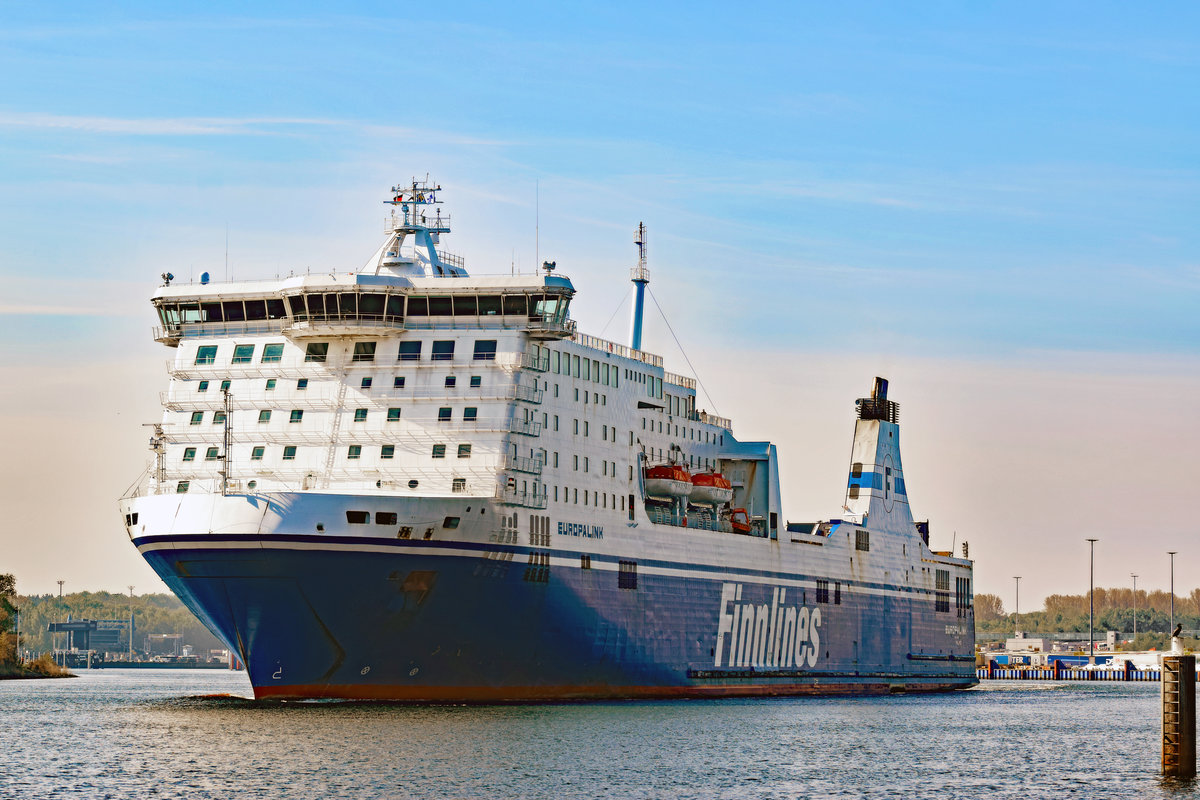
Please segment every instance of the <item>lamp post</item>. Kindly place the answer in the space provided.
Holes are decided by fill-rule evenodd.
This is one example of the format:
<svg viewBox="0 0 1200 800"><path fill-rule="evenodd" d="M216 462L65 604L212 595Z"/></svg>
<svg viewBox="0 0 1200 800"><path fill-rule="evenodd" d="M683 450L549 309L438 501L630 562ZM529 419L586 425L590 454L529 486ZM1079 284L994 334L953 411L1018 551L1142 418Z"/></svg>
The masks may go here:
<svg viewBox="0 0 1200 800"><path fill-rule="evenodd" d="M1175 628L1174 614L1175 610L1174 575L1174 556L1178 551L1168 551L1170 558L1170 622L1170 629L1173 635Z"/></svg>
<svg viewBox="0 0 1200 800"><path fill-rule="evenodd" d="M1095 665L1094 639L1094 545L1098 538L1087 538L1090 545L1089 612L1089 665Z"/></svg>
<svg viewBox="0 0 1200 800"><path fill-rule="evenodd" d="M1022 576L1014 576L1016 587L1015 591L1016 595L1015 600L1015 635L1018 639L1020 636L1019 623L1019 582Z"/></svg>
<svg viewBox="0 0 1200 800"><path fill-rule="evenodd" d="M131 663L133 660L133 615L132 604L134 585L129 585L128 587L130 595L129 606L129 626L128 631L129 647L128 649L129 653L128 658Z"/></svg>
<svg viewBox="0 0 1200 800"><path fill-rule="evenodd" d="M1133 627L1134 645L1136 649L1137 627L1137 621L1138 599L1136 587L1136 583L1138 575L1130 573L1133 580L1134 602Z"/></svg>

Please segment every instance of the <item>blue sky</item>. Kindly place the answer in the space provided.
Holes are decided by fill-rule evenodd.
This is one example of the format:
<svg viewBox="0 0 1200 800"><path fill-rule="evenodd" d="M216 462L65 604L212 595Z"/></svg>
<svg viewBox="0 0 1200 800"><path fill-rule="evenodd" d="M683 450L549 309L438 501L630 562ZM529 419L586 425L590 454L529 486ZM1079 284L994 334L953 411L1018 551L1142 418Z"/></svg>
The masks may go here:
<svg viewBox="0 0 1200 800"><path fill-rule="evenodd" d="M745 393L712 367L727 353L755 354L768 370L781 359L828 359L917 379L959 375L960 386L1003 370L1044 397L1060 397L1062 375L1133 387L1149 374L1156 391L1189 398L1200 359L1200 268L1195 215L1200 204L1199 8L1185 3L1145 9L1119 4L694 4L451 4L418 8L389 4L128 4L48 10L40 3L0 8L0 275L0 355L23 378L0 392L0 421L74 441L116 424L104 460L44 464L90 486L107 474L56 541L69 542L88 512L112 550L111 487L141 463L141 429L116 415L151 418L166 351L149 341L146 297L159 273L224 272L226 230L235 277L359 265L379 242L382 189L427 170L447 187L457 247L475 272L496 272L554 257L582 290L574 314L586 330L621 339L625 317L604 328L625 297L635 224L649 225L652 286L721 412L738 416ZM44 416L47 364L102 375L128 369L138 401L114 394L107 424ZM805 370L796 377L844 406L869 384L869 374L848 386ZM1185 421L1143 455L1200 444L1195 424ZM977 548L983 586L1006 570L1006 548ZM1108 424L1131 433L1140 414L1136 388ZM685 369L666 332L652 321L647 334L676 370ZM32 551L18 565L42 589L50 574ZM841 502L827 492L796 501L828 517ZM801 454L840 484L842 452L827 464L823 452ZM1185 535L1177 516L1158 508L1165 537ZM1114 454L1114 487L1138 483ZM1150 500L1133 495L1121 507L1143 510ZM80 567L80 583L108 579ZM1097 525L1120 514L1096 508Z"/></svg>

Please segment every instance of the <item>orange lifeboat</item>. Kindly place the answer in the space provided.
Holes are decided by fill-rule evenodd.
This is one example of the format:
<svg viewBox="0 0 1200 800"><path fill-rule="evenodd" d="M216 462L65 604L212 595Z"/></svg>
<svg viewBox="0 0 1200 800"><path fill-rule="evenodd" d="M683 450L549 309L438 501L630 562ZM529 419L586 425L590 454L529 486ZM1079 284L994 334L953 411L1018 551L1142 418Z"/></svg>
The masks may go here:
<svg viewBox="0 0 1200 800"><path fill-rule="evenodd" d="M692 490L691 476L686 469L676 465L661 465L647 468L644 475L645 491L647 497L658 499L668 500L680 497L688 497Z"/></svg>
<svg viewBox="0 0 1200 800"><path fill-rule="evenodd" d="M720 472L702 472L692 476L692 488L689 500L694 503L717 506L730 502L733 494L731 481Z"/></svg>
<svg viewBox="0 0 1200 800"><path fill-rule="evenodd" d="M737 508L730 511L730 522L734 532L746 534L750 533L751 527L748 512L743 508Z"/></svg>

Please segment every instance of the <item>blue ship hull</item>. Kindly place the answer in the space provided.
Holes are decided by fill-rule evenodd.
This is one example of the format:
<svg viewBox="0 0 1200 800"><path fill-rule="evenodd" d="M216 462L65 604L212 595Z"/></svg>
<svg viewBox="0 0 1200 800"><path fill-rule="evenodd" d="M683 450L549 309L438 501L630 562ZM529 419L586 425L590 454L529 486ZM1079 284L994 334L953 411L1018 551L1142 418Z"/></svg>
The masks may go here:
<svg viewBox="0 0 1200 800"><path fill-rule="evenodd" d="M547 551L518 546L304 536L208 535L135 538L145 558L182 601L244 660L257 698L337 698L472 702L639 697L885 693L958 689L976 684L973 653L947 637L947 623L974 625L936 612L929 594L882 586L818 603L813 590L795 588L820 576L723 570L696 573L695 565L661 565L630 578L600 555L589 555L591 568L580 568L581 553L556 548L552 565ZM737 622L741 609L758 608L759 629Z"/></svg>

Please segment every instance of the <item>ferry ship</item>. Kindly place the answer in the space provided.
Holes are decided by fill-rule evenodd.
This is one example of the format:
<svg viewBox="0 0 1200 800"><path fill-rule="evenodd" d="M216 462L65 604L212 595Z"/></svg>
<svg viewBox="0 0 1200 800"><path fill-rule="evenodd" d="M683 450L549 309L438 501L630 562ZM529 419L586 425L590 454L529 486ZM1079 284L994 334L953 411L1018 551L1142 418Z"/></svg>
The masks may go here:
<svg viewBox="0 0 1200 800"><path fill-rule="evenodd" d="M641 349L642 318L647 279L644 227L639 226L629 345L578 332L569 312L576 289L551 261L534 274L471 277L462 259L439 248L450 228L439 185L416 180L391 189L383 243L362 269L271 280L180 284L168 273L153 296L156 340L171 349L161 422L152 424L152 464L119 506L131 541L166 584L245 664L257 698L342 698L429 702L496 702L573 699L877 693L956 690L975 684L971 561L929 548L928 524L913 521L900 454L898 409L883 378L859 401L844 505L838 518L794 524L783 516L777 450L771 442L736 439L731 420L698 409L695 379L665 371L662 357Z"/></svg>

